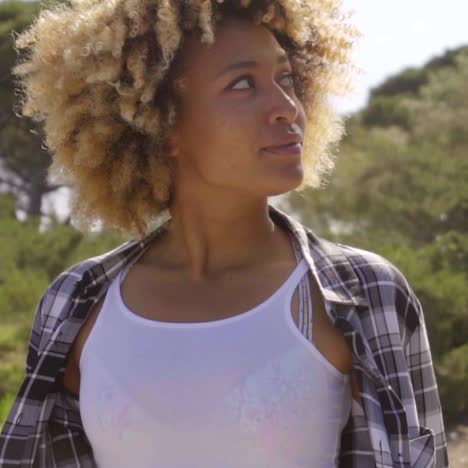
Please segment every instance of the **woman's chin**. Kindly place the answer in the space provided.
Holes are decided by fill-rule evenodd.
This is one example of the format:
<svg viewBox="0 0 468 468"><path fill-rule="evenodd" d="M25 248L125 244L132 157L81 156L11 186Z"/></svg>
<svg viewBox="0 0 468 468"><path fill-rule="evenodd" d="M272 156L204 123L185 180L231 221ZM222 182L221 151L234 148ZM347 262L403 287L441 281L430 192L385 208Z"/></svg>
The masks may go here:
<svg viewBox="0 0 468 468"><path fill-rule="evenodd" d="M290 177L284 177L282 178L274 184L271 184L270 188L268 192L268 196L276 196L286 194L294 190L302 184L304 178L304 174L302 170L292 173L291 172Z"/></svg>

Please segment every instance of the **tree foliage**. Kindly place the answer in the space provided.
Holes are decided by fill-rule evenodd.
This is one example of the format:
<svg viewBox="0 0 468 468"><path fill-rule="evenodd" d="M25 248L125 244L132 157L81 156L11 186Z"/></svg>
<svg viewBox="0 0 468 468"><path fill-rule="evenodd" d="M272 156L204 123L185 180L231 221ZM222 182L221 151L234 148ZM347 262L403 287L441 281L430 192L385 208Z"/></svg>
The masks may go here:
<svg viewBox="0 0 468 468"><path fill-rule="evenodd" d="M39 12L40 6L39 2L10 1L0 2L0 193L11 193L15 195L17 203L17 208L22 210L26 216L37 216L44 214L42 206L43 198L48 194L57 190L60 186L47 182L47 169L51 162L50 155L42 148L43 134L41 125L24 118L20 118L16 111L20 97L11 70L15 62L19 58L13 46L14 35L19 33L30 24L34 16Z"/></svg>

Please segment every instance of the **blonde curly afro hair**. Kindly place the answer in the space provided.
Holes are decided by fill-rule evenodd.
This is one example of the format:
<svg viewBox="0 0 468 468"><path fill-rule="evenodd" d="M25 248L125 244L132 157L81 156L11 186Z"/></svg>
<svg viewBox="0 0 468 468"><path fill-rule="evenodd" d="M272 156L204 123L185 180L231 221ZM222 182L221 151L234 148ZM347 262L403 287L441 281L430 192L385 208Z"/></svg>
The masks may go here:
<svg viewBox="0 0 468 468"><path fill-rule="evenodd" d="M13 69L20 94L20 114L44 123L45 144L53 156L49 174L56 181L73 187L72 213L76 226L83 231L91 229L96 223L143 237L156 216L169 206L172 198L173 163L165 155L168 132L176 122L180 102L176 78L177 60L190 33L196 32L201 43L214 43L217 24L223 19L236 15L267 27L287 52L294 72L296 94L303 104L307 119L303 153L304 181L295 191L308 187L320 188L324 176L334 168L334 148L345 132L343 121L329 101L329 94L342 95L351 90L350 71L354 68L349 57L353 43L359 32L345 21L351 14L340 11L341 2L337 0L69 0L67 4L57 3L43 9L31 25L16 38L15 47L28 51Z"/></svg>

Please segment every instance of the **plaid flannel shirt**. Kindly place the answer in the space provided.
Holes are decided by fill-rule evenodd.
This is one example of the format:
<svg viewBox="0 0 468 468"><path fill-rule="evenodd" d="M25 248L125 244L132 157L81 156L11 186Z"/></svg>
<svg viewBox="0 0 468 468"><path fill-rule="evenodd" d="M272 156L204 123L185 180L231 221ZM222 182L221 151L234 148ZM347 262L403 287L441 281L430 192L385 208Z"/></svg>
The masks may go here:
<svg viewBox="0 0 468 468"><path fill-rule="evenodd" d="M348 422L342 432L338 466L350 468L417 468L430 467L443 468L449 466L442 413L421 304L403 275L393 264L378 254L320 238L307 227L271 204L269 210L271 219L291 233L298 242L321 291L327 313L334 326L340 328L352 353L362 404L354 405ZM29 468L96 468L96 464L90 443L83 428L79 408L79 399L57 384L57 377L63 376L69 351L92 306L101 298L118 272L141 255L161 230L170 213L166 209L143 238L134 238L106 253L77 263L58 275L42 296L35 312L26 360L26 374L0 435L0 466Z"/></svg>

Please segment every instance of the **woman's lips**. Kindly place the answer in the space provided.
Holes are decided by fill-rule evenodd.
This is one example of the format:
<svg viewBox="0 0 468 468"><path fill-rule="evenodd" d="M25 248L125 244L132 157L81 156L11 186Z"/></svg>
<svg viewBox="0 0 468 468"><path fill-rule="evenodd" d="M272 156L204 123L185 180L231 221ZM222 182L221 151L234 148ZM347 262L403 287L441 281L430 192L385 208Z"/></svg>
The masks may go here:
<svg viewBox="0 0 468 468"><path fill-rule="evenodd" d="M292 143L290 144L277 146L273 146L262 148L261 152L266 152L281 155L294 155L301 154L302 152L302 144L300 143Z"/></svg>

